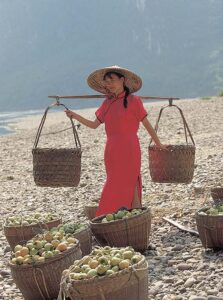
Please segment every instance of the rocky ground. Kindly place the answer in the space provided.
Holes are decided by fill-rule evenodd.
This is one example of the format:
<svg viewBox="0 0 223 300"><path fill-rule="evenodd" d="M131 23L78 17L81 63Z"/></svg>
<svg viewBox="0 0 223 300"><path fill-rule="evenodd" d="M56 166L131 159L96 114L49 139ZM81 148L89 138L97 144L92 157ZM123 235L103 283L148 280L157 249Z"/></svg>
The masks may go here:
<svg viewBox="0 0 223 300"><path fill-rule="evenodd" d="M196 166L193 181L189 184L160 184L151 182L148 165L148 151L149 137L142 126L139 131L142 154L143 204L151 208L153 215L149 249L144 252L149 264L149 299L166 300L212 300L223 299L223 251L214 251L210 249L204 249L198 236L182 231L162 219L167 216L185 226L196 229L195 212L205 205L212 205L212 200L210 194L210 187L223 186L223 147L222 143L223 121L222 117L223 105L223 99L217 97L209 99L186 99L175 102L182 110L193 135L196 145ZM103 155L105 139L104 127L100 126L97 130L91 130L81 126L78 132L83 148L81 182L77 188L45 188L37 187L34 183L32 173L32 155L31 151L38 126L41 116L34 116L13 125L18 130L14 134L0 137L0 182L1 205L0 236L0 299L9 300L21 300L23 297L13 282L8 265L10 254L10 249L4 236L3 229L4 220L8 215L37 211L55 211L65 220L74 220L80 222L85 222L84 207L98 200L105 178L105 173L103 165ZM73 141L72 134L69 130L53 135L46 134L65 128L69 125L69 120L61 113L55 113L48 116L45 129L39 143L40 147L48 147L71 146ZM168 144L185 143L183 126L177 109L173 107L166 109L160 123L158 132L162 142ZM151 123L154 125L160 108L164 103L145 103ZM90 118L94 118L94 109L81 111L83 115Z"/></svg>

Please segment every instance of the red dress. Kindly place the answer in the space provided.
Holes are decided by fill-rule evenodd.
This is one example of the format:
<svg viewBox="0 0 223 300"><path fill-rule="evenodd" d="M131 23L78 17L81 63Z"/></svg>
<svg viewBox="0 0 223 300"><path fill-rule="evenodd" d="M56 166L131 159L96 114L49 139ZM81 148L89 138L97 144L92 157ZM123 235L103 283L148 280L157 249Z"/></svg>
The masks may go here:
<svg viewBox="0 0 223 300"><path fill-rule="evenodd" d="M128 95L128 104L127 108L124 108L123 103L124 91L115 99L105 99L102 104L96 112L96 116L101 123L105 123L105 128L107 139L104 155L105 166L107 177L96 214L97 216L113 212L124 206L124 207L131 208L135 189L137 186L140 202L141 200L141 179L140 175L141 161L141 152L137 133L140 122L148 115L144 108L140 97L132 95Z"/></svg>

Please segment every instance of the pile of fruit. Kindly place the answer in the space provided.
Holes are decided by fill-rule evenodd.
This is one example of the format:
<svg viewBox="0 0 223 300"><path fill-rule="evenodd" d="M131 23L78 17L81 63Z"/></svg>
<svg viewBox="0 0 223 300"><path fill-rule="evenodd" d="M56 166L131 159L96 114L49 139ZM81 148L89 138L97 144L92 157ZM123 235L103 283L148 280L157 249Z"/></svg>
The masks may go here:
<svg viewBox="0 0 223 300"><path fill-rule="evenodd" d="M60 218L54 214L50 213L33 213L35 214L25 215L17 215L8 217L5 221L5 226L20 226L35 225L39 223L46 223L50 222L54 220L58 220Z"/></svg>
<svg viewBox="0 0 223 300"><path fill-rule="evenodd" d="M215 206L214 206L210 208L205 209L198 212L200 216L201 215L206 215L215 216L222 215L223 217L223 204Z"/></svg>
<svg viewBox="0 0 223 300"><path fill-rule="evenodd" d="M75 261L74 265L70 267L70 269L63 271L63 275L68 277L70 281L75 280L80 280L87 279L100 276L110 276L124 269L126 269L139 262L145 257L136 251L131 247L122 248L118 248L106 246L106 247L97 248L92 251L89 256L84 256L80 261Z"/></svg>
<svg viewBox="0 0 223 300"><path fill-rule="evenodd" d="M70 228L76 228L74 224L70 224L68 228L66 223L65 225L60 225L56 228L52 228L50 231L46 231L42 234L37 235L33 238L31 240L27 241L25 245L16 245L11 259L11 263L20 265L23 264L31 264L37 262L43 262L47 259L59 254L64 251L69 249L77 244L78 240L73 237L71 232Z"/></svg>
<svg viewBox="0 0 223 300"><path fill-rule="evenodd" d="M108 214L103 218L99 221L101 221L101 223L105 223L117 220L123 219L127 219L136 215L138 215L142 213L143 211L143 209L139 209L141 208L137 209L131 209L133 210L121 209L116 212L117 213L112 213Z"/></svg>

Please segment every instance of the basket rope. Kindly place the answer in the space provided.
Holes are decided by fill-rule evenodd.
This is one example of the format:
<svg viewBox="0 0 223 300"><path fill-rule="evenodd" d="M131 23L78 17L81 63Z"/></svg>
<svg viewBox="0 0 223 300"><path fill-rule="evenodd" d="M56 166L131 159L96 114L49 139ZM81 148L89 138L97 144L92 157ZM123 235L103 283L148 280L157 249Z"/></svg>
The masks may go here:
<svg viewBox="0 0 223 300"><path fill-rule="evenodd" d="M46 108L46 109L40 123L39 127L37 131L36 137L35 139L33 148L36 149L38 144L39 140L43 127L44 124L47 116L48 111L54 106L62 106L68 109L65 105L59 102L55 102L57 103L52 104ZM76 148L81 148L81 145L78 134L77 132L73 121L71 117L70 119L73 131L74 137Z"/></svg>
<svg viewBox="0 0 223 300"><path fill-rule="evenodd" d="M46 300L50 299L49 293L47 287L46 281L42 270L39 268L34 268L33 271L34 278L37 286L42 298L42 300ZM41 275L42 279L46 294L47 294L48 299L45 298L40 286L37 279L37 271L39 271Z"/></svg>
<svg viewBox="0 0 223 300"><path fill-rule="evenodd" d="M157 133L158 129L158 125L161 118L162 112L168 107L173 107L173 106L177 108L179 111L182 118L184 127L184 132L187 145L188 143L188 138L187 134L189 134L189 136L194 146L195 144L195 143L190 130L183 113L182 109L181 109L176 105L172 104L172 102L170 102L170 104L161 108L156 122L155 128L154 128ZM151 137L149 145L151 145L152 141L153 141Z"/></svg>

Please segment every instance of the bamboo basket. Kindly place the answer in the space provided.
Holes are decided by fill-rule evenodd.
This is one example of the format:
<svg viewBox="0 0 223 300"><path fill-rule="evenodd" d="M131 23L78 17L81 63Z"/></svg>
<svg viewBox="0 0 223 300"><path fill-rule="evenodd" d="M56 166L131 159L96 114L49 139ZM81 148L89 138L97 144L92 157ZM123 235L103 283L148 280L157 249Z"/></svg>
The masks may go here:
<svg viewBox="0 0 223 300"><path fill-rule="evenodd" d="M25 300L51 300L57 298L59 292L61 276L64 269L67 269L73 264L74 260L80 259L81 257L80 243L79 243L70 249L65 251L60 254L56 255L55 257L49 258L44 262L31 265L19 265L9 264L11 271L12 277L16 285L21 292Z"/></svg>
<svg viewBox="0 0 223 300"><path fill-rule="evenodd" d="M152 139L150 140L149 149L149 163L150 175L153 182L164 183L189 183L192 181L194 172L195 152L195 144L191 133L182 111L178 106L174 105L173 106L171 101L168 106L162 107L160 111L156 122L155 131L158 132L158 125L163 111L166 107L175 106L179 111L183 121L185 137L186 139L186 145L169 145L167 149L160 149L155 145L151 145ZM191 140L192 144L188 144L188 133Z"/></svg>
<svg viewBox="0 0 223 300"><path fill-rule="evenodd" d="M200 239L204 248L223 249L223 216L221 215L214 216L206 215L200 215L198 211L196 214L196 223L199 234Z"/></svg>
<svg viewBox="0 0 223 300"><path fill-rule="evenodd" d="M146 250L149 245L149 237L151 229L151 213L149 208L142 207L143 212L127 219L121 219L106 223L100 223L99 221L103 219L105 215L95 218L90 221L91 230L97 241L101 246L107 246L105 245L120 247L132 246L135 250L142 251Z"/></svg>
<svg viewBox="0 0 223 300"><path fill-rule="evenodd" d="M84 256L88 254L92 251L92 234L89 226L84 229L74 234L74 237L79 240L82 253L83 257Z"/></svg>
<svg viewBox="0 0 223 300"><path fill-rule="evenodd" d="M93 206L94 205L90 206L85 206L84 211L85 214L89 220L91 220L96 217L96 213L98 206Z"/></svg>
<svg viewBox="0 0 223 300"><path fill-rule="evenodd" d="M36 235L43 232L43 230L49 230L54 227L56 227L62 223L62 219L60 217L59 219L53 220L49 222L45 223L39 223L31 225L22 226L8 226L4 225L4 233L9 244L12 250L18 244L23 243L26 241L30 240L32 238Z"/></svg>
<svg viewBox="0 0 223 300"><path fill-rule="evenodd" d="M79 281L75 280L70 283L68 281L68 274L62 276L60 287L60 291L59 295L58 300L106 300L104 299L113 300L148 300L148 265L144 257L140 262L129 268L116 273L116 274L109 276L105 276L92 278ZM70 268L69 271L70 273L72 268Z"/></svg>
<svg viewBox="0 0 223 300"><path fill-rule="evenodd" d="M33 174L35 183L39 186L52 187L77 187L80 181L81 167L81 154L82 156L81 146L77 131L74 124L72 119L70 119L73 131L75 143L75 148L63 148L59 149L55 148L37 148L39 140L48 111L52 107L48 107L45 111L38 129L36 137L32 151L33 157ZM60 103L51 106L58 105L63 105L66 109L68 108L64 105Z"/></svg>

